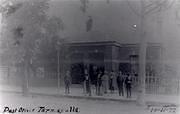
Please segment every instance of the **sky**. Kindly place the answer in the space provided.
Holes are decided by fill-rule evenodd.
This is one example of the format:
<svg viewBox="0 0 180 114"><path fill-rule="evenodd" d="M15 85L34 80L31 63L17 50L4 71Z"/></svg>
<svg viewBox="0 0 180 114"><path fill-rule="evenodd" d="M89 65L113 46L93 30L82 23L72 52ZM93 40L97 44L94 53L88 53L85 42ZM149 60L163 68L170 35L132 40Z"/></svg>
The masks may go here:
<svg viewBox="0 0 180 114"><path fill-rule="evenodd" d="M64 31L60 34L64 37L71 42L84 42L107 41L116 41L120 43L137 43L141 41L140 34L141 19L140 16L140 4L139 0L110 0L110 4L107 4L106 0L89 0L87 11L86 13L83 13L80 8L82 5L80 0L52 0L48 3L50 3L50 7L47 13L50 16L55 16L59 17L63 20L65 27ZM171 1L178 1L176 0L168 0L170 5L172 3L171 7L165 8L162 12L150 13L146 17L144 28L145 34L147 41L151 43L161 43L163 47L163 55L166 61L168 60L172 62L180 64L180 36L180 3ZM91 16L93 20L93 26L91 32L86 32L86 22L89 16ZM148 6L150 0L145 0ZM179 19L176 18L176 14L179 14Z"/></svg>
<svg viewBox="0 0 180 114"><path fill-rule="evenodd" d="M107 4L106 0L89 0L87 11L88 12L84 13L80 10L81 4L79 0L66 0L68 1L60 0L54 0L50 2L50 6L49 15L61 17L64 22L65 26L65 30L63 32L63 36L69 38L69 41L74 42L98 41L116 41L120 43L138 43L140 40L139 33L140 24L141 20L140 16L135 13L140 13L140 3L136 0L121 0L110 0L110 4ZM178 6L177 2L173 2L172 6L164 9L161 13L155 12L157 13L151 13L145 17L147 17L144 28L147 40L147 42L160 43L163 45L165 52L164 54L165 58L177 61L180 57L180 38L179 40L180 32L180 20L176 19L176 12L179 11L177 6ZM86 32L85 25L88 16L92 16L93 20L93 26L91 32ZM171 4L173 0L169 0L169 4ZM136 25L136 27L132 26Z"/></svg>

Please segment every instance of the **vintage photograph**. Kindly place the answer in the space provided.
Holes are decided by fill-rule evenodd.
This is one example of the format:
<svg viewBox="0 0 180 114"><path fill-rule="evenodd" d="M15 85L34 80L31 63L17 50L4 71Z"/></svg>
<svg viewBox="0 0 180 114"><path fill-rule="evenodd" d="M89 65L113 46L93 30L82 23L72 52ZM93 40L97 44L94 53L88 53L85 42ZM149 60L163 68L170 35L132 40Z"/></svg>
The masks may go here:
<svg viewBox="0 0 180 114"><path fill-rule="evenodd" d="M180 0L0 0L0 114L176 114L180 113L179 109L180 103Z"/></svg>

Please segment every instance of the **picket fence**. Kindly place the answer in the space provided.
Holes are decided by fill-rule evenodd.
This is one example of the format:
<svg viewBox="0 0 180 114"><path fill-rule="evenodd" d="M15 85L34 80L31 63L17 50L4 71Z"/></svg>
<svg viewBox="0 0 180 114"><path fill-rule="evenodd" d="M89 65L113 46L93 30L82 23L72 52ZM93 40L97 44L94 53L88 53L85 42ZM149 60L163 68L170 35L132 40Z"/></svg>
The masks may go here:
<svg viewBox="0 0 180 114"><path fill-rule="evenodd" d="M180 93L180 78L165 77L155 76L146 76L146 81L145 79L146 85L146 93L153 94L174 94L179 95ZM57 73L55 72L45 72L44 75L44 77L31 77L29 78L30 82L34 82L30 85L39 86L48 86L46 85L53 86L57 86ZM9 72L8 71L7 67L0 67L0 84L20 84L21 82L21 77L16 74L12 72L7 73ZM138 83L139 85L138 77L132 77L133 81L132 87L133 91L138 91Z"/></svg>

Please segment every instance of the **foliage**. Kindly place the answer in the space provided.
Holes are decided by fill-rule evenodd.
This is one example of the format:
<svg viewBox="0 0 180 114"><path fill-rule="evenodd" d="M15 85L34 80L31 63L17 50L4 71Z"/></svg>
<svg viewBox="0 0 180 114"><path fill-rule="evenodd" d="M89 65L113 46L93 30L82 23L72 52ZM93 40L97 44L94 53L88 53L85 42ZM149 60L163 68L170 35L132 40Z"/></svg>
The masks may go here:
<svg viewBox="0 0 180 114"><path fill-rule="evenodd" d="M21 7L17 10L16 10L12 13L7 13L11 7L16 7L17 5L16 3L12 3L10 6L6 5L6 9L8 10L1 13L5 14L7 15L3 15L4 21L5 19L4 23L6 26L5 31L3 31L3 35L2 37L4 42L8 44L7 51L7 53L11 53L12 59L14 62L18 62L29 61L30 57L31 58L34 47L35 41L39 38L41 37L41 33L39 32L42 25L42 23L46 21L46 15L45 11L49 8L48 7L47 1L41 0L37 1L22 1L19 3L17 4L21 4Z"/></svg>
<svg viewBox="0 0 180 114"><path fill-rule="evenodd" d="M81 9L83 13L86 13L87 11L89 0L80 0L81 4L80 10Z"/></svg>
<svg viewBox="0 0 180 114"><path fill-rule="evenodd" d="M91 16L89 16L89 18L86 23L86 30L87 32L91 31L93 24L93 20Z"/></svg>
<svg viewBox="0 0 180 114"><path fill-rule="evenodd" d="M39 65L43 65L47 63L47 61L51 62L51 61L55 62L57 58L56 57L57 49L56 51L57 46L57 42L60 38L61 32L64 28L63 21L58 17L48 17L46 13L49 7L48 4L48 0L42 0L34 1L36 0L32 0L28 1L22 1L18 4L22 4L22 6L12 14L8 14L8 16L4 16L5 20L4 22L6 26L4 29L3 34L3 43L7 44L6 50L3 54L3 56L7 56L8 57L7 61L12 64L16 65L17 64L23 64L27 62L29 67L33 69L35 69ZM15 3L11 6L16 5Z"/></svg>
<svg viewBox="0 0 180 114"><path fill-rule="evenodd" d="M22 7L22 3L19 2L15 0L1 0L0 3L1 3L0 7L0 11L3 15L3 16L7 17L14 13L19 9Z"/></svg>

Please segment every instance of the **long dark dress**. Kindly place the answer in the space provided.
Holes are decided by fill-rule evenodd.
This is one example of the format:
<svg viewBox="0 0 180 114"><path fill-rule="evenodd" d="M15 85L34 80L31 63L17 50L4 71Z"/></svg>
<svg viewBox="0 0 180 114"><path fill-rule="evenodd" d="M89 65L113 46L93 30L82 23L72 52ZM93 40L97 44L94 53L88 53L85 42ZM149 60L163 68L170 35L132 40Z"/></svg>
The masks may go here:
<svg viewBox="0 0 180 114"><path fill-rule="evenodd" d="M98 95L101 95L101 89L102 81L101 77L102 79L102 74L98 74L97 82L98 84L97 83L98 89Z"/></svg>
<svg viewBox="0 0 180 114"><path fill-rule="evenodd" d="M114 91L113 80L113 76L110 76L109 83L109 88L112 93Z"/></svg>
<svg viewBox="0 0 180 114"><path fill-rule="evenodd" d="M85 81L86 87L86 91L90 96L91 94L91 90L90 83L90 79L88 74L85 74Z"/></svg>

